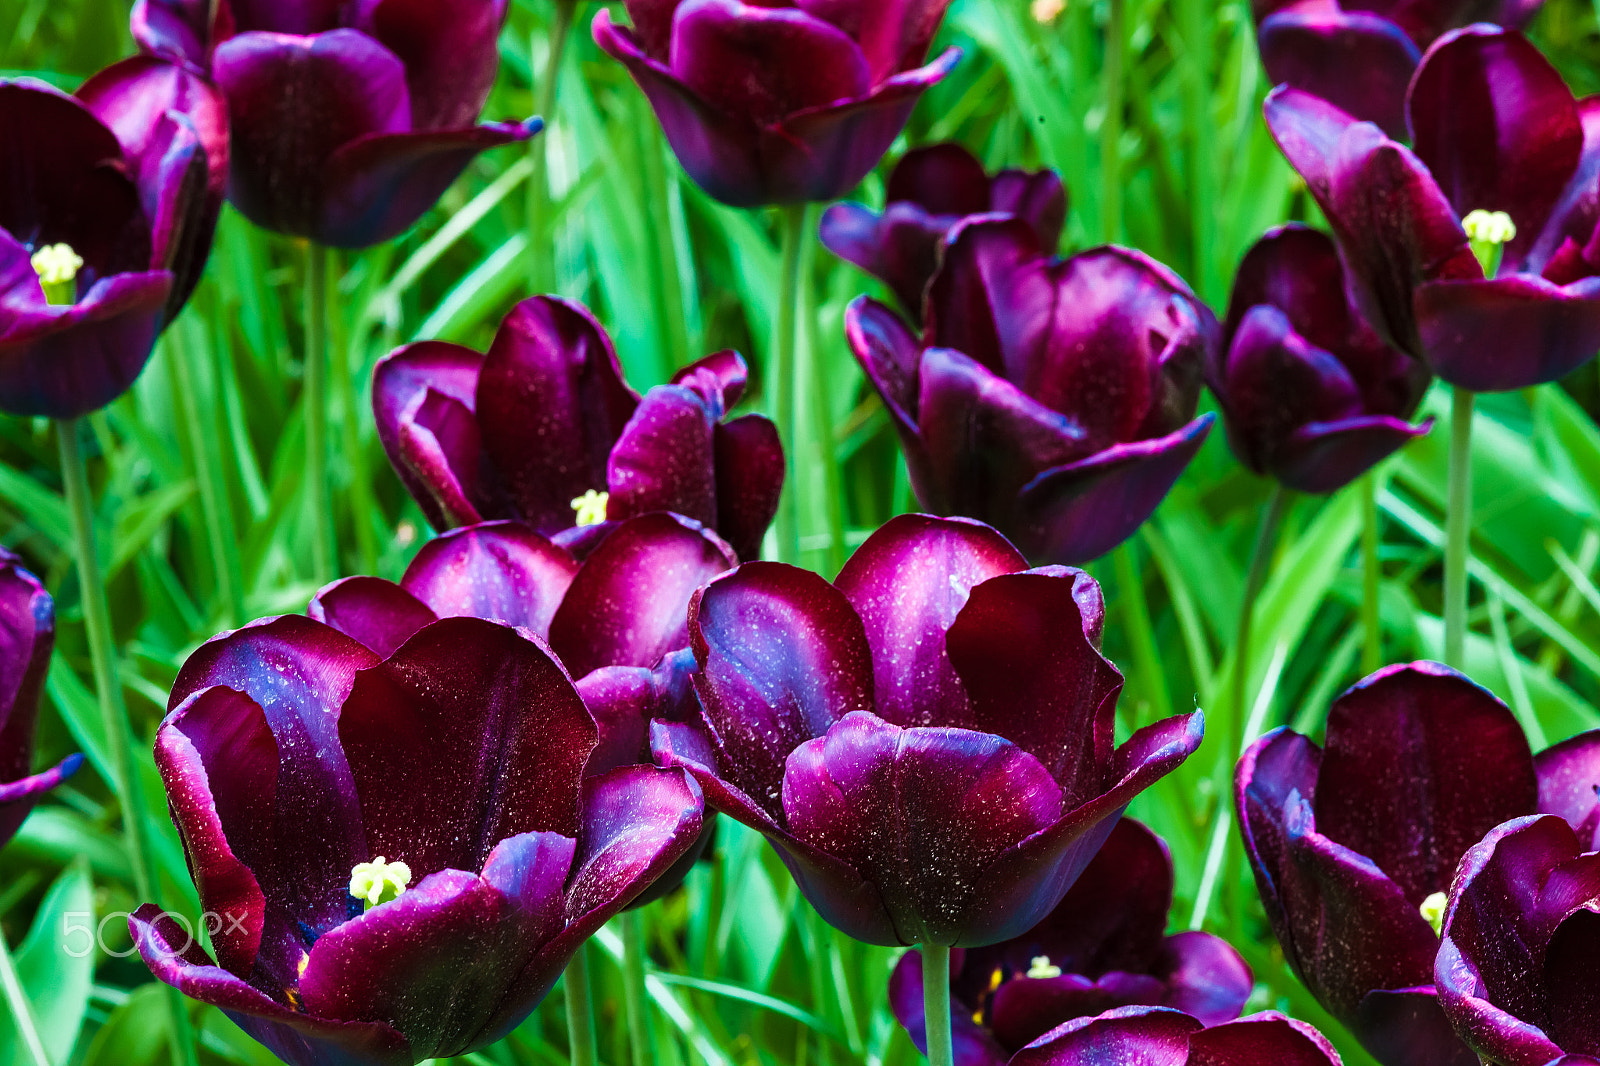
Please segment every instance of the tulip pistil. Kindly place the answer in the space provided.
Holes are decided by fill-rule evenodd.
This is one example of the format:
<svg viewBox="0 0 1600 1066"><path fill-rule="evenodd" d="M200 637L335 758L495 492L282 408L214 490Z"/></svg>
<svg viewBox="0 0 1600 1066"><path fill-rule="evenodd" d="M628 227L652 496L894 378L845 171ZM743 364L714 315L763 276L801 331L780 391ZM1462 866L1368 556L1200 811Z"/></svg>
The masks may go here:
<svg viewBox="0 0 1600 1066"><path fill-rule="evenodd" d="M351 896L364 902L364 910L369 910L381 904L398 898L405 890L411 878L411 872L406 863L400 861L388 862L380 855L371 862L356 864L352 870L349 891Z"/></svg>
<svg viewBox="0 0 1600 1066"><path fill-rule="evenodd" d="M31 255L31 265L38 276L47 301L50 305L72 305L76 299L76 275L85 262L67 243L57 243L40 247Z"/></svg>
<svg viewBox="0 0 1600 1066"><path fill-rule="evenodd" d="M609 492L590 489L583 496L571 499L571 505L575 512L575 526L584 527L602 524L607 520L607 509L609 501Z"/></svg>
<svg viewBox="0 0 1600 1066"><path fill-rule="evenodd" d="M1062 973L1061 968L1052 964L1049 956L1039 956L1031 959L1031 965L1026 974L1027 978L1046 979L1060 977Z"/></svg>
<svg viewBox="0 0 1600 1066"><path fill-rule="evenodd" d="M1486 278L1494 278L1498 271L1505 244L1516 238L1517 230L1514 222L1506 212L1500 211L1491 212L1480 209L1470 212L1462 221L1462 226L1469 240L1470 248L1482 266Z"/></svg>
<svg viewBox="0 0 1600 1066"><path fill-rule="evenodd" d="M1428 923L1436 935L1442 935L1442 927L1447 905L1447 895L1442 892L1434 892L1427 897L1420 906L1421 915Z"/></svg>

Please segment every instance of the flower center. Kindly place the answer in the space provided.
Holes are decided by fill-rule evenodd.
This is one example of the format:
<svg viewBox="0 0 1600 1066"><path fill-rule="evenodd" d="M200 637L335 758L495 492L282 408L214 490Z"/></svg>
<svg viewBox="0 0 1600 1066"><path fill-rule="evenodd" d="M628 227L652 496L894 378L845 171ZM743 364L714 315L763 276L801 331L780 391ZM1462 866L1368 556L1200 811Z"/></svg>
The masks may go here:
<svg viewBox="0 0 1600 1066"><path fill-rule="evenodd" d="M1471 249L1483 268L1485 277L1492 278L1497 274L1505 244L1516 238L1517 230L1515 224L1507 213L1500 211L1491 212L1480 209L1470 212L1462 221L1463 229L1468 237Z"/></svg>
<svg viewBox="0 0 1600 1066"><path fill-rule="evenodd" d="M67 243L57 243L39 248L31 255L31 264L40 280L47 302L52 305L72 305L76 298L76 275L85 262Z"/></svg>
<svg viewBox="0 0 1600 1066"><path fill-rule="evenodd" d="M1061 968L1052 964L1049 956L1040 956L1031 958L1031 965L1026 974L1027 978L1046 979L1060 977L1062 973Z"/></svg>
<svg viewBox="0 0 1600 1066"><path fill-rule="evenodd" d="M400 861L388 862L380 855L370 862L356 864L352 869L349 890L351 896L364 902L364 910L369 910L381 904L398 898L406 888L411 878L411 872L406 864Z"/></svg>
<svg viewBox="0 0 1600 1066"><path fill-rule="evenodd" d="M575 512L575 524L580 527L584 527L602 524L607 520L607 510L610 493L591 489L585 492L583 496L572 499L570 503Z"/></svg>
<svg viewBox="0 0 1600 1066"><path fill-rule="evenodd" d="M1447 895L1442 892L1434 892L1425 899L1419 908L1421 914L1431 927L1437 936L1442 935L1442 927L1447 905Z"/></svg>

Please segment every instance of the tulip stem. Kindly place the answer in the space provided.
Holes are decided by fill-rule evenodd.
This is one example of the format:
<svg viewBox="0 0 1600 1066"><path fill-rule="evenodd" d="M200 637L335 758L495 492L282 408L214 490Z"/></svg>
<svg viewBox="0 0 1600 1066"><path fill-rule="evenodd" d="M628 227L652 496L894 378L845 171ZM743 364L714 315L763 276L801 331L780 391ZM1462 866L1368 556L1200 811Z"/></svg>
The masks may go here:
<svg viewBox="0 0 1600 1066"><path fill-rule="evenodd" d="M14 1026L18 1032L34 1066L52 1066L39 1034L30 1001L21 985L11 952L3 933L0 929L0 982L4 987L4 994L9 1007Z"/></svg>
<svg viewBox="0 0 1600 1066"><path fill-rule="evenodd" d="M1475 393L1456 386L1453 390L1451 421L1444 568L1444 663L1458 669L1464 669L1467 626L1468 579L1472 498L1471 469L1471 436Z"/></svg>
<svg viewBox="0 0 1600 1066"><path fill-rule="evenodd" d="M306 470L306 500L312 535L313 577L318 586L333 579L334 526L329 507L327 437L327 282L329 250L310 241L306 246L304 305L304 346L302 404L305 432Z"/></svg>
<svg viewBox="0 0 1600 1066"><path fill-rule="evenodd" d="M133 735L116 670L116 653L104 580L100 570L95 538L93 505L85 461L79 443L80 422L76 419L61 419L56 426L62 477L72 526L82 609L102 723L111 759L112 786L120 802L127 851L139 900L159 903L152 849L147 833L135 764ZM174 1066L193 1066L196 1062L191 1027L182 994L169 986L166 993L171 1017L171 1049Z"/></svg>
<svg viewBox="0 0 1600 1066"><path fill-rule="evenodd" d="M196 476L215 575L218 597L226 608L225 628L233 628L246 620L239 560L227 490L211 450L218 438L213 426L203 417L192 362L197 356L195 347L182 337L182 325L165 334L170 356L168 361L181 409L190 434Z"/></svg>
<svg viewBox="0 0 1600 1066"><path fill-rule="evenodd" d="M783 208L781 243L781 275L774 321L771 370L767 385L772 391L772 405L785 457L785 478L777 518L778 557L782 562L799 564L799 526L798 487L795 480L797 331L801 276L802 243L805 239L806 205L797 204Z"/></svg>
<svg viewBox="0 0 1600 1066"><path fill-rule="evenodd" d="M1242 735L1243 725L1248 712L1248 685L1251 668L1251 646L1254 608L1267 577L1278 531L1289 500L1289 491L1280 483L1275 488L1260 522L1251 554L1239 612L1235 646L1229 726L1228 746L1223 754L1225 761L1237 758L1244 740Z"/></svg>
<svg viewBox="0 0 1600 1066"><path fill-rule="evenodd" d="M588 944L584 943L578 947L565 969L563 979L569 1035L569 1055L571 1066L595 1066L598 1060L596 1031L591 999L588 969Z"/></svg>
<svg viewBox="0 0 1600 1066"><path fill-rule="evenodd" d="M1124 13L1124 0L1109 0L1102 82L1105 113L1101 126L1102 211L1102 233L1104 242L1113 243L1122 240L1121 207L1122 179L1120 161L1120 147L1123 129L1123 99L1125 54L1127 50ZM1047 249L1053 255L1055 248Z"/></svg>
<svg viewBox="0 0 1600 1066"><path fill-rule="evenodd" d="M534 294L552 292L556 287L555 271L546 268L553 260L546 207L549 201L548 172L548 151L563 55L578 5L570 0L554 0L552 20L548 28L549 52L535 104L537 114L545 121L545 134L529 140L529 150L532 167L527 180L527 201L529 276L530 291Z"/></svg>
<svg viewBox="0 0 1600 1066"><path fill-rule="evenodd" d="M946 945L923 944L921 948L927 1056L930 1066L953 1066L954 1060L953 1051L949 965L950 948Z"/></svg>
<svg viewBox="0 0 1600 1066"><path fill-rule="evenodd" d="M618 917L623 943L623 977L625 1006L629 1030L633 1066L649 1066L654 1060L654 1048L650 1030L645 983L645 942L637 908L625 911Z"/></svg>
<svg viewBox="0 0 1600 1066"><path fill-rule="evenodd" d="M806 282L812 275L817 242L806 238L817 232L820 210L819 205L808 205L802 228L802 252L799 263L801 283L797 296L799 363L805 365L810 387L807 394L813 417L813 427L825 492L825 515L828 533L826 574L831 577L841 569L848 554L844 514L844 489L830 397L834 390L825 364L813 339L816 317L811 288Z"/></svg>
<svg viewBox="0 0 1600 1066"><path fill-rule="evenodd" d="M1363 519L1362 543L1363 565L1363 584L1362 621L1363 631L1362 664L1363 675L1369 675L1381 667L1383 657L1380 606L1380 589L1381 575L1379 513L1377 503L1377 474L1370 470L1360 479L1359 490L1362 495Z"/></svg>

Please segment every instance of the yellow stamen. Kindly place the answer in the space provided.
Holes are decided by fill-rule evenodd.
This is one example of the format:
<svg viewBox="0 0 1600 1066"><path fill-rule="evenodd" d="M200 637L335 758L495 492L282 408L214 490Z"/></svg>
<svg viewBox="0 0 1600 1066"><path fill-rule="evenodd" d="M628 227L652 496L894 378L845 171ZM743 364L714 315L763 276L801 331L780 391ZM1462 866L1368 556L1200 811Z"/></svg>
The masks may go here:
<svg viewBox="0 0 1600 1066"><path fill-rule="evenodd" d="M1031 966L1025 975L1029 978L1044 979L1059 977L1063 974L1060 967L1053 965L1048 956L1038 956L1031 959Z"/></svg>
<svg viewBox="0 0 1600 1066"><path fill-rule="evenodd" d="M998 989L1003 982L1003 972L1000 967L996 967L991 974L988 991L992 992Z"/></svg>
<svg viewBox="0 0 1600 1066"><path fill-rule="evenodd" d="M1445 915L1447 903L1447 895L1442 892L1434 892L1427 897L1420 906L1420 913L1432 928L1436 935L1442 935L1442 927Z"/></svg>
<svg viewBox="0 0 1600 1066"><path fill-rule="evenodd" d="M76 292L75 280L78 271L85 263L65 242L40 247L31 255L31 264L40 280L47 302L53 305L69 305L75 302Z"/></svg>
<svg viewBox="0 0 1600 1066"><path fill-rule="evenodd" d="M571 500L571 505L575 512L575 526L586 527L604 523L607 519L607 510L609 499L609 493L590 489L582 496Z"/></svg>
<svg viewBox="0 0 1600 1066"><path fill-rule="evenodd" d="M411 878L411 871L405 863L400 861L388 862L380 854L372 862L356 864L353 868L349 888L350 896L363 900L365 910L396 899L407 887Z"/></svg>
<svg viewBox="0 0 1600 1066"><path fill-rule="evenodd" d="M1462 220L1462 226L1468 238L1471 249L1483 268L1486 279L1497 275L1503 251L1504 245L1515 239L1517 232L1515 224L1507 213L1500 211L1491 212L1479 209L1471 212Z"/></svg>

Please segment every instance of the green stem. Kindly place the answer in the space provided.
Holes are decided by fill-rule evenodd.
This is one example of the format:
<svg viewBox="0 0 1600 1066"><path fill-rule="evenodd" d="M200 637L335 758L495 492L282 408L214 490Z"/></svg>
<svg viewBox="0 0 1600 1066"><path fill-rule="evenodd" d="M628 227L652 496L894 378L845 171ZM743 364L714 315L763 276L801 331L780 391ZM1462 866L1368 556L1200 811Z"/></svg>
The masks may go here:
<svg viewBox="0 0 1600 1066"><path fill-rule="evenodd" d="M306 500L312 531L313 579L320 585L332 580L335 560L334 530L329 507L327 428L327 282L329 250L322 246L308 242L306 249L304 304L304 324L305 337L302 403L305 429L306 470Z"/></svg>
<svg viewBox="0 0 1600 1066"><path fill-rule="evenodd" d="M1243 741L1242 733L1245 719L1248 714L1248 684L1251 668L1251 645L1254 609L1269 570L1277 533L1289 499L1289 491L1280 483L1276 486L1259 526L1250 558L1238 621L1234 652L1234 665L1228 723L1228 743L1224 753L1225 772L1231 771L1231 759L1236 758ZM1225 794L1225 788L1216 793L1219 797Z"/></svg>
<svg viewBox="0 0 1600 1066"><path fill-rule="evenodd" d="M1120 145L1123 128L1123 98L1125 54L1127 45L1124 24L1124 0L1109 0L1109 15L1106 30L1106 48L1102 79L1105 113L1101 127L1102 203L1102 232L1104 241L1110 243L1120 241L1122 236L1121 213L1122 179L1120 161Z"/></svg>
<svg viewBox="0 0 1600 1066"><path fill-rule="evenodd" d="M0 930L0 982L4 987L4 992L14 1025L20 1035L34 1066L51 1066L38 1031L31 1004L22 986L2 930Z"/></svg>
<svg viewBox="0 0 1600 1066"><path fill-rule="evenodd" d="M92 501L85 462L79 443L79 420L62 419L56 425L62 477L71 520L87 640L103 727L111 760L112 786L120 802L124 834L138 900L160 903L151 844L147 836L138 778L135 772L133 734L116 671L116 653L106 592L97 554ZM168 987L167 1001L171 1015L171 1049L174 1066L194 1066L195 1056L190 1024L181 992Z"/></svg>
<svg viewBox="0 0 1600 1066"><path fill-rule="evenodd" d="M549 29L549 53L536 101L536 113L544 120L546 132L529 140L528 152L533 168L527 180L527 213L529 241L528 264L530 289L535 294L551 292L556 288L551 256L546 254L549 248L547 211L549 196L547 173L548 161L548 144L555 109L561 65L570 29L576 15L577 3L572 0L553 0L554 13Z"/></svg>
<svg viewBox="0 0 1600 1066"><path fill-rule="evenodd" d="M181 340L182 328L169 330L166 337L171 354L169 362L190 436L193 458L210 550L215 568L218 597L226 606L225 628L231 628L245 622L242 583L227 492L211 450L218 437L214 423L207 425L202 417L192 364L194 353L191 345Z"/></svg>
<svg viewBox="0 0 1600 1066"><path fill-rule="evenodd" d="M809 382L808 401L813 419L813 428L824 485L825 520L828 533L827 575L835 575L844 564L847 554L844 508L844 487L830 397L835 390L813 336L816 318L811 279L818 242L808 237L817 231L821 205L808 205L802 228L802 252L799 265L800 283L798 291L798 361L809 370L803 377Z"/></svg>
<svg viewBox="0 0 1600 1066"><path fill-rule="evenodd" d="M633 1066L649 1066L654 1060L654 1045L650 1030L645 982L645 942L638 909L624 911L618 918L624 946L623 975L625 1006L629 1030Z"/></svg>
<svg viewBox="0 0 1600 1066"><path fill-rule="evenodd" d="M949 946L924 944L920 948L922 958L927 1054L930 1066L954 1066L949 975Z"/></svg>
<svg viewBox="0 0 1600 1066"><path fill-rule="evenodd" d="M1468 577L1472 497L1471 470L1471 433L1475 394L1457 386L1453 391L1449 458L1444 571L1444 663L1458 669L1464 669L1467 625Z"/></svg>
<svg viewBox="0 0 1600 1066"><path fill-rule="evenodd" d="M665 367L669 372L687 364L703 353L692 351L685 311L678 253L672 222L672 176L666 163L668 149L655 121L648 119L640 124L647 191L654 219L650 228L654 238L657 293L668 349Z"/></svg>
<svg viewBox="0 0 1600 1066"><path fill-rule="evenodd" d="M800 270L807 212L805 205L792 205L783 209L781 244L781 272L777 306L775 310L771 370L766 387L773 389L772 406L785 455L785 479L777 517L778 558L783 562L798 564L800 558L798 491L795 478L797 306L802 279Z"/></svg>
<svg viewBox="0 0 1600 1066"><path fill-rule="evenodd" d="M1379 513L1377 503L1377 474L1370 471L1359 480L1363 509L1362 551L1363 557L1363 584L1362 621L1363 630L1362 663L1363 675L1369 675L1381 667L1383 657L1380 606L1380 590L1381 574Z"/></svg>
<svg viewBox="0 0 1600 1066"><path fill-rule="evenodd" d="M586 942L578 948L567 965L562 979L565 995L570 1047L569 1054L571 1066L595 1066L598 1060L596 1031L591 1000L588 970L588 946Z"/></svg>
<svg viewBox="0 0 1600 1066"><path fill-rule="evenodd" d="M1155 639L1133 546L1130 541L1117 548L1113 557L1120 601L1126 608L1127 630L1143 696L1152 709L1148 721L1163 720L1171 715L1171 702L1162 668L1162 661ZM1142 721L1129 721L1129 726L1137 728Z"/></svg>

